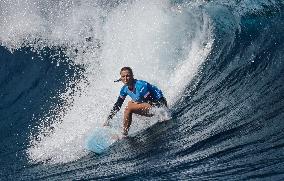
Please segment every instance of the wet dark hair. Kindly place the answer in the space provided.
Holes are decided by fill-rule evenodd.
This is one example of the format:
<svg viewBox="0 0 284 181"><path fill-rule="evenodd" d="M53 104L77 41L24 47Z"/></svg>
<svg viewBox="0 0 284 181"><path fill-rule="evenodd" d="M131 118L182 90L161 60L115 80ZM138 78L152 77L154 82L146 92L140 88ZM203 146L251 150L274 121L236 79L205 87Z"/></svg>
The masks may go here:
<svg viewBox="0 0 284 181"><path fill-rule="evenodd" d="M133 74L133 72L131 68L129 67L123 67L122 69L121 67L120 73L123 71L128 70L131 74L132 76Z"/></svg>

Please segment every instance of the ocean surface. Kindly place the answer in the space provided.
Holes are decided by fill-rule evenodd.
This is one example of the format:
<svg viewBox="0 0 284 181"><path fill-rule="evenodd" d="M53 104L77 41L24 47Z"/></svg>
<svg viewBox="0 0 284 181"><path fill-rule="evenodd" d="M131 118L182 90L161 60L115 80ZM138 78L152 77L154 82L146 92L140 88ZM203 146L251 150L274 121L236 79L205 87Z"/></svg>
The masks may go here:
<svg viewBox="0 0 284 181"><path fill-rule="evenodd" d="M59 1L21 0L1 0L0 6L0 180L171 180L284 180L284 2L280 0L190 0L63 0ZM159 114L149 118L135 116L130 131L130 137L117 142L102 154L98 155L85 149L86 139L96 127L101 127L118 95L122 83L113 83L119 76L119 69L124 66L129 66L133 68L135 78L146 80L162 89L168 101L172 119L165 122L159 122ZM120 130L122 125L123 108L110 123L115 129Z"/></svg>

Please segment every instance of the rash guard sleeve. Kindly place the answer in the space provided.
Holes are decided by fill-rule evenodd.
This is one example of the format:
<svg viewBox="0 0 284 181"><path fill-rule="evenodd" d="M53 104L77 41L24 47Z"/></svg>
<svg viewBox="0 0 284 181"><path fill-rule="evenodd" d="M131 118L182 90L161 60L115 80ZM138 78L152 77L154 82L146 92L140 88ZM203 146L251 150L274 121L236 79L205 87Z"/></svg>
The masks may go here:
<svg viewBox="0 0 284 181"><path fill-rule="evenodd" d="M113 117L120 109L125 99L126 98L122 98L121 96L119 96L111 111L110 112L110 113L107 119L109 120L113 118Z"/></svg>
<svg viewBox="0 0 284 181"><path fill-rule="evenodd" d="M120 98L125 99L127 95L127 89L126 91L127 87L125 86L123 86L120 91L119 96Z"/></svg>

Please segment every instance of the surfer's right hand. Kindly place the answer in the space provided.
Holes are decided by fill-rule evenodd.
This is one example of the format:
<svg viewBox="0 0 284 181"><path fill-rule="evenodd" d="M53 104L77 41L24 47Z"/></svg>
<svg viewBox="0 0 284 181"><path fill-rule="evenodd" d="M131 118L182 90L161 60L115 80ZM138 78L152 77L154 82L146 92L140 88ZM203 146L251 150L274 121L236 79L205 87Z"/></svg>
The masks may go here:
<svg viewBox="0 0 284 181"><path fill-rule="evenodd" d="M107 127L110 126L109 121L110 120L106 120L103 125L103 127Z"/></svg>

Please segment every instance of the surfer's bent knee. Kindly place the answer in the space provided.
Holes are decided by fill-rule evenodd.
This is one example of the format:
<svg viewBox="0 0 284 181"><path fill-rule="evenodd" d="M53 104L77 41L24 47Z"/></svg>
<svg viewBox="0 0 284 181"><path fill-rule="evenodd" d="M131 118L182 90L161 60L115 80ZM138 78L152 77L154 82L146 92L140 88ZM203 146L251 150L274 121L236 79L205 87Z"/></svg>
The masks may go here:
<svg viewBox="0 0 284 181"><path fill-rule="evenodd" d="M130 100L125 108L125 111L123 112L127 113L131 113L132 111L132 106L133 102L131 101Z"/></svg>

